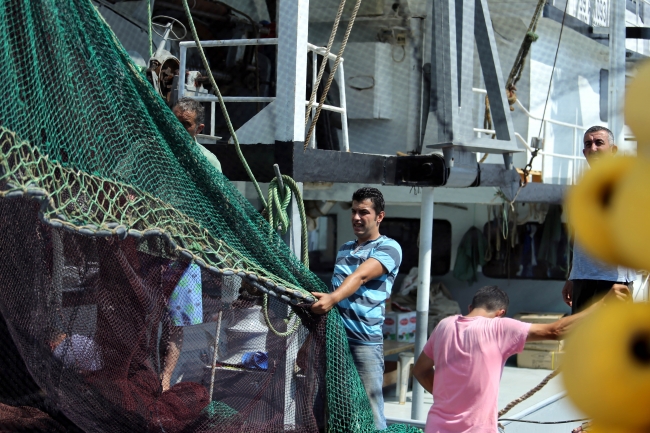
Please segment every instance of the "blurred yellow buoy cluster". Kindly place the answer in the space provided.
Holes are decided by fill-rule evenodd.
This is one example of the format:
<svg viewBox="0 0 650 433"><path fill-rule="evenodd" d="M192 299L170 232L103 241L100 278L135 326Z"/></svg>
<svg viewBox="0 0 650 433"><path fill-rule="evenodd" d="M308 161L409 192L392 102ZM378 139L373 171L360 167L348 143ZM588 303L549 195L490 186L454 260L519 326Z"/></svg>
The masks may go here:
<svg viewBox="0 0 650 433"><path fill-rule="evenodd" d="M563 379L570 398L586 415L593 419L593 432L641 433L650 431L650 304L609 304L589 315L567 339L565 360L563 367ZM635 78L626 91L625 118L635 135L638 143L637 157L624 156L607 158L594 162L579 183L571 189L566 200L567 215L577 241L593 256L610 263L637 269L650 269L650 207L650 117L648 106L650 99L650 61L639 68Z"/></svg>

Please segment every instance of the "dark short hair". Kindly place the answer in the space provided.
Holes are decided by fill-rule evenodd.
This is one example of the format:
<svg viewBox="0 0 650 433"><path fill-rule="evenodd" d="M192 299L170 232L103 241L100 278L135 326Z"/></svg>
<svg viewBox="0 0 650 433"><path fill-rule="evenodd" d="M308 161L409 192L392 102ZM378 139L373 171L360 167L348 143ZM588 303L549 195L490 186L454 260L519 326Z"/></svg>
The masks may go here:
<svg viewBox="0 0 650 433"><path fill-rule="evenodd" d="M508 295L497 286L485 286L479 289L475 294L472 300L471 307L474 308L483 308L486 310L491 312L503 309L507 311L509 304L509 300Z"/></svg>
<svg viewBox="0 0 650 433"><path fill-rule="evenodd" d="M182 112L190 111L195 113L195 121L197 125L204 124L205 116L205 112L204 108L201 103L192 99L193 98L185 97L180 99L179 99L173 107L173 110L178 109Z"/></svg>
<svg viewBox="0 0 650 433"><path fill-rule="evenodd" d="M352 200L354 201L361 202L369 198L372 201L374 210L377 214L384 211L385 204L383 196L381 192L377 188L369 187L362 187L353 193Z"/></svg>
<svg viewBox="0 0 650 433"><path fill-rule="evenodd" d="M596 125L589 128L585 131L584 135L600 131L604 131L607 133L608 137L609 144L611 145L615 144L615 141L614 136L611 130L603 126Z"/></svg>

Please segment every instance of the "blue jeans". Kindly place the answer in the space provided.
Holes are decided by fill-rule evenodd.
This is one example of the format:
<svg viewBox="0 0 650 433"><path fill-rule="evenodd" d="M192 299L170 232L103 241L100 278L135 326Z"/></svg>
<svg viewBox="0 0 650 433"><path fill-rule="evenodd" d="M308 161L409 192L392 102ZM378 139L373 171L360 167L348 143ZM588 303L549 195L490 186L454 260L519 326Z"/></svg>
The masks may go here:
<svg viewBox="0 0 650 433"><path fill-rule="evenodd" d="M366 345L349 342L350 350L355 364L369 399L372 410L376 428L379 430L383 430L387 428L384 414L384 401L382 391L384 367L383 344L375 345Z"/></svg>

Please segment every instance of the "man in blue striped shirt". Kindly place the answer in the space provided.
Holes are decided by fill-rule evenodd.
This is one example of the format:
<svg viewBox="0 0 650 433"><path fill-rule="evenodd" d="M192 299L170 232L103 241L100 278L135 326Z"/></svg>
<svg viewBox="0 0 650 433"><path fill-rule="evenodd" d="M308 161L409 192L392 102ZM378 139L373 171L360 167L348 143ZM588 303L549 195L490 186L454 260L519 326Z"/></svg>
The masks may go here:
<svg viewBox="0 0 650 433"><path fill-rule="evenodd" d="M396 241L380 234L379 227L384 217L384 199L380 191L375 188L364 187L353 193L351 221L356 240L345 243L339 250L332 278L333 291L329 294L313 293L317 300L311 307L316 314L328 313L335 305L341 314L346 331L352 356L369 398L373 412L376 428L382 430L386 428L382 387L384 367L382 327L385 315L385 302L390 296L402 257L401 247Z"/></svg>

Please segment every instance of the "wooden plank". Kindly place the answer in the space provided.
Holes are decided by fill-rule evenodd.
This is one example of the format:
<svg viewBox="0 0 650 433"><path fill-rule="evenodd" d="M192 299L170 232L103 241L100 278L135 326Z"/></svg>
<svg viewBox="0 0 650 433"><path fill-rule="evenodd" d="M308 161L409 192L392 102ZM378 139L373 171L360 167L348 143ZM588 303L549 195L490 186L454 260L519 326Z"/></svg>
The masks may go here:
<svg viewBox="0 0 650 433"><path fill-rule="evenodd" d="M403 352L413 351L415 346L413 342L400 342L392 340L384 340L383 347L384 356L394 355Z"/></svg>

